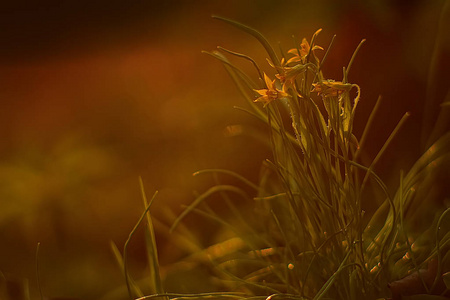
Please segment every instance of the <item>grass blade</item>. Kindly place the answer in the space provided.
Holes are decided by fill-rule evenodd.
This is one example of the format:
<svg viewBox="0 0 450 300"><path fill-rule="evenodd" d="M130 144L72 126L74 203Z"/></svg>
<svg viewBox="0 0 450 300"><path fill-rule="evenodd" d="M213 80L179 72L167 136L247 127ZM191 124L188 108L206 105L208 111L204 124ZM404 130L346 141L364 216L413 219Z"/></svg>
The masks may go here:
<svg viewBox="0 0 450 300"><path fill-rule="evenodd" d="M158 294L165 293L162 285L160 276L159 271L159 265L157 249L153 224L150 212L147 209L146 218L146 240L145 238L150 274L150 286L152 290L152 293ZM142 178L139 176L139 180L142 198L143 199L144 207L149 207L157 195L156 191L149 203L148 202L143 184Z"/></svg>
<svg viewBox="0 0 450 300"><path fill-rule="evenodd" d="M238 22L225 18L217 16L211 16L214 18L223 21L236 27L251 35L257 39L263 46L268 54L271 60L276 67L281 67L280 62L275 52L267 40L261 33L256 30Z"/></svg>

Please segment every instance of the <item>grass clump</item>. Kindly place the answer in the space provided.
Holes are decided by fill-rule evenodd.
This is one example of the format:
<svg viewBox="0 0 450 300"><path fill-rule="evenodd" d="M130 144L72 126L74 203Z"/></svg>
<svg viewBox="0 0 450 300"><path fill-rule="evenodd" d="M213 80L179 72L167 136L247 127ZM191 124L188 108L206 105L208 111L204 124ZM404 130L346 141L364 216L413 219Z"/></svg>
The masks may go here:
<svg viewBox="0 0 450 300"><path fill-rule="evenodd" d="M196 199L175 221L171 229L177 229L187 214L194 212L220 224L231 233L221 242L197 253L211 268L211 276L220 279L215 289L219 292L200 294L178 294L164 293L158 276L153 272L154 290L150 296L131 291L133 286L124 267L131 298L137 296L142 300L163 297L174 298L323 299L373 299L390 297L397 299L441 299L448 295L450 262L448 251L450 243L450 210L441 207L434 210L435 219L420 226L421 230L414 230L425 204L423 198L434 186L432 178L449 165L450 133L445 133L429 147L408 172L399 174L399 186L395 193L391 193L384 182L375 172L374 167L410 114L405 114L373 160L367 166L358 161L370 132L369 128L381 103L379 99L360 138L353 134L354 120L361 92L358 85L349 81L349 74L356 55L364 40L357 47L340 80L329 79L323 74L322 69L333 43L334 37L327 48L318 45L319 30L279 56L260 32L241 24L221 17L214 17L242 30L257 39L265 49L272 72L267 75L250 56L221 48L208 54L220 60L251 108L240 108L264 122L268 129L268 144L272 151L272 157L263 162L259 182L255 184L229 170L205 170L198 173L211 173L215 178L226 175L239 180L246 188L220 184L212 187ZM206 204L206 199L217 193L235 215L233 223L224 219ZM229 60L230 56L249 61L255 68L256 81ZM373 189L379 189L384 198L375 212L363 211L364 201L373 200ZM148 248L154 271L157 267L156 248L153 233ZM253 202L253 209L242 211L234 199Z"/></svg>

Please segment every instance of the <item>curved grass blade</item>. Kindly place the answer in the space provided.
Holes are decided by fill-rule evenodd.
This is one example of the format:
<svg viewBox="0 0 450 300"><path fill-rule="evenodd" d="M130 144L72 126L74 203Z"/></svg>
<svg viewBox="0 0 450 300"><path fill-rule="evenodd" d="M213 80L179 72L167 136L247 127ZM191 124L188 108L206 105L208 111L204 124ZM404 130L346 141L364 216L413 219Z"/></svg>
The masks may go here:
<svg viewBox="0 0 450 300"><path fill-rule="evenodd" d="M345 68L343 83L347 83L348 77L349 72L352 65L356 56L356 55L364 42L367 40L363 39L359 44L353 54L346 69Z"/></svg>
<svg viewBox="0 0 450 300"><path fill-rule="evenodd" d="M234 186L228 185L220 185L212 187L195 199L194 202L187 207L174 222L170 230L172 232L184 218L185 217L197 206L207 198L213 194L222 191L228 191L233 192L240 195L245 199L249 198L248 197L244 191Z"/></svg>
<svg viewBox="0 0 450 300"><path fill-rule="evenodd" d="M318 300L322 298L331 287L336 279L337 275L341 272L346 268L350 266L355 265L355 263L353 263L345 265L346 262L351 253L350 250L342 261L339 267L336 271L327 281L322 287L316 295L313 300Z"/></svg>
<svg viewBox="0 0 450 300"><path fill-rule="evenodd" d="M232 51L219 46L217 48L232 55L245 59L251 62L257 71L259 76L260 80L263 80L263 75L261 71L261 70L257 64L254 59L253 59L247 55Z"/></svg>
<svg viewBox="0 0 450 300"><path fill-rule="evenodd" d="M230 67L235 71L238 76L246 85L249 89L254 89L258 87L250 78L249 76L236 66L226 59L227 58L220 53L220 52L216 51L210 52L206 51L202 51L202 53L210 55L219 60L225 65Z"/></svg>
<svg viewBox="0 0 450 300"><path fill-rule="evenodd" d="M371 112L365 126L359 142L359 149L357 149L354 156L354 160L357 161L357 157L358 159L363 148L367 139L369 130L371 126L379 108L381 104L382 98L383 97L379 96L374 107Z"/></svg>
<svg viewBox="0 0 450 300"><path fill-rule="evenodd" d="M115 243L111 241L110 244L114 257L115 257L121 271L124 275L126 279L127 287L130 299L132 299L132 291L133 291L135 295L143 295L143 294L138 287L133 278L129 277L129 276L125 271L125 265L123 257L120 252Z"/></svg>
<svg viewBox="0 0 450 300"><path fill-rule="evenodd" d="M443 221L445 216L450 213L450 208L447 208L441 215L438 221L436 228L436 234L435 232L436 240L436 246L438 263L436 275L436 277L431 288L432 291L434 288L438 283L440 275L442 272L442 254L440 250L441 248L441 240L439 237L439 232L441 224Z"/></svg>
<svg viewBox="0 0 450 300"><path fill-rule="evenodd" d="M193 176L196 176L205 173L221 173L229 175L237 179L238 179L247 185L251 187L257 191L261 188L257 185L253 183L241 175L237 174L237 173L230 170L222 169L205 169L203 170L197 171L193 173Z"/></svg>
<svg viewBox="0 0 450 300"><path fill-rule="evenodd" d="M261 110L258 106L254 105L254 99L249 93L249 91L257 88L257 86L249 79L247 75L238 68L232 64L220 53L216 51L211 53L204 51L203 53L210 55L219 60L223 63L226 70L236 85L238 89L242 96L246 99L249 104L256 112L262 119L267 120L267 114Z"/></svg>
<svg viewBox="0 0 450 300"><path fill-rule="evenodd" d="M159 272L159 264L157 248L152 218L148 210L146 214L146 220L147 222L145 240L146 241L147 257L149 265L150 277L150 287L152 288L152 292L160 294L164 292ZM142 179L143 178L139 177L139 181L144 207L149 207L155 198L157 193L156 191L149 203L147 199Z"/></svg>
<svg viewBox="0 0 450 300"><path fill-rule="evenodd" d="M246 299L245 295L244 293L234 292L212 292L208 293L195 293L189 294L171 293L167 293L157 294L141 297L135 300L145 300L161 298L179 299L188 298L223 298L242 299Z"/></svg>
<svg viewBox="0 0 450 300"><path fill-rule="evenodd" d="M123 269L125 276L126 283L130 298L131 299L133 299L131 288L130 280L131 276L128 273L128 267L127 260L128 262L127 254L128 246L131 240L131 239L139 226L147 215L148 212L158 192L156 191L153 196L149 203L144 212L141 216L139 220L133 229L130 233L129 236L124 245L123 254ZM134 289L136 294L140 297L144 295L136 285Z"/></svg>
<svg viewBox="0 0 450 300"><path fill-rule="evenodd" d="M223 21L236 27L251 35L257 39L262 45L265 49L274 65L277 67L281 67L280 61L279 60L274 50L271 46L267 40L261 33L256 30L238 22L225 18L213 15L212 17L219 20Z"/></svg>

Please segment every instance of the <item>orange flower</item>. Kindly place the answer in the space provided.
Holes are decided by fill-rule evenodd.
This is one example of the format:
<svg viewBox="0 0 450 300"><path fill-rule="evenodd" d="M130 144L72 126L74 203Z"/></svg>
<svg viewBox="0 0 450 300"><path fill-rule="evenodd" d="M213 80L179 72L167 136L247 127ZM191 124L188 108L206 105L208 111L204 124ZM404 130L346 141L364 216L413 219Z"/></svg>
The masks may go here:
<svg viewBox="0 0 450 300"><path fill-rule="evenodd" d="M305 37L303 39L299 49L294 48L289 50L288 53L295 55L287 61L287 65L288 64L292 62L299 62L305 64L306 62L306 57L310 51L319 50L324 50L323 48L317 45L314 45L311 49L309 44ZM318 33L317 31L316 34Z"/></svg>
<svg viewBox="0 0 450 300"><path fill-rule="evenodd" d="M277 70L278 74L274 75L279 79L283 86L283 91L287 91L290 87L294 86L296 78L299 74L303 73L307 70L308 66L308 64L302 65L303 64L298 64L292 67L288 67L286 62L284 58L282 58L281 61L281 65L280 67L276 67L269 59L268 61L269 65Z"/></svg>
<svg viewBox="0 0 450 300"><path fill-rule="evenodd" d="M271 102L278 99L283 98L289 97L289 95L285 92L276 88L275 83L276 79L272 81L264 72L264 79L267 87L266 89L254 90L255 91L261 96L254 100L254 102L264 102L263 106L265 107L267 105Z"/></svg>
<svg viewBox="0 0 450 300"><path fill-rule="evenodd" d="M286 61L284 58L281 59L280 66L275 66L269 59L268 61L271 66L276 69L278 73L276 76L280 81L283 85L283 91L287 91L291 87L295 85L295 81L298 75L306 72L308 68L312 68L317 67L315 64L309 63L306 60L307 55L312 51L319 50L323 50L323 48L319 46L315 45L311 48L311 47L306 38L303 38L302 42L299 49L291 49L287 52L295 56ZM321 29L318 29L314 34L311 41L314 41L316 36L320 33ZM295 63L292 66L287 66L291 63Z"/></svg>

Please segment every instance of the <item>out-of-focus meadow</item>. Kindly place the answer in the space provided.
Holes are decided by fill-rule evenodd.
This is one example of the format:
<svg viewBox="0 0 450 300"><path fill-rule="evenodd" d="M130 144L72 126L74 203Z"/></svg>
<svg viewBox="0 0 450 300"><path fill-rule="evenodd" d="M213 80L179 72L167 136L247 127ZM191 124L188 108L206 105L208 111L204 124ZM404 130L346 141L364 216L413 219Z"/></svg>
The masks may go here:
<svg viewBox="0 0 450 300"><path fill-rule="evenodd" d="M252 56L266 71L270 70L261 47L253 38L209 16L216 14L245 23L259 30L275 45L280 42L284 49L293 48L292 34L298 39L309 37L319 28L324 28L317 43L326 48L333 35L338 35L323 70L331 78L341 79L343 69L361 39L367 39L353 66L349 81L360 85L362 92L354 133L359 136L363 130L357 126L365 122L379 94L384 100L365 154L369 159L377 152L404 112L409 111L413 114L378 166L379 174L390 184L397 182L399 168L408 168L419 155L424 107L432 105L424 103L428 70L443 1L418 1L411 1L323 1L143 1L136 2L116 1L93 4L89 1L80 1L70 4L46 1L27 5L11 4L0 7L0 270L9 276L29 279L32 295L36 295L35 256L37 242L41 243L39 257L42 288L47 296L63 295L92 300L124 282L110 249L110 239L121 248L143 209L138 178L142 177L147 193L160 192L152 208L155 218L168 225L168 207L176 215L193 199L195 190L202 190L211 184L209 177L193 177L192 173L203 168L228 168L256 182L261 162L269 155L269 149L257 139L266 132L254 118L231 107L246 106L220 63L200 52L220 46ZM162 267L182 256L158 222L155 226ZM448 40L437 71L435 99L442 99L449 82ZM130 260L136 274L143 271L139 267L145 260L142 234L137 234L130 247ZM214 239L214 228L202 225L202 219L190 218L189 224L206 246ZM243 135L233 136L226 128L235 125L244 125Z"/></svg>

